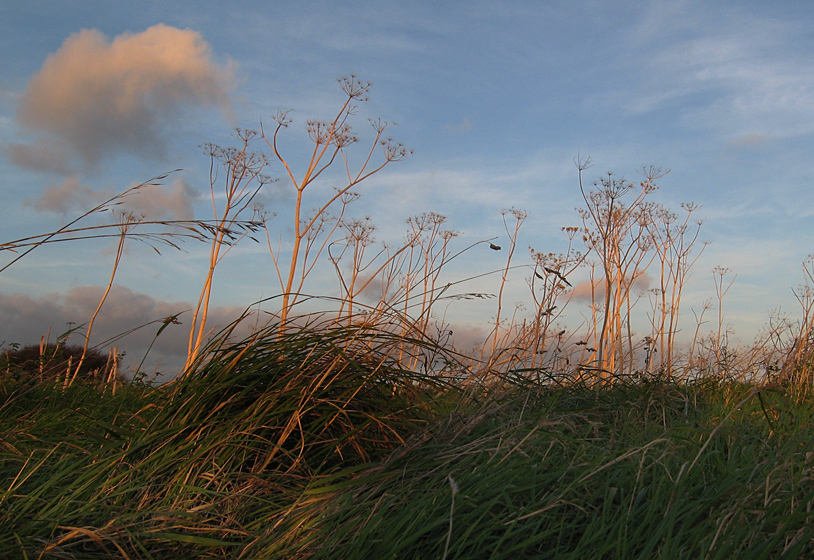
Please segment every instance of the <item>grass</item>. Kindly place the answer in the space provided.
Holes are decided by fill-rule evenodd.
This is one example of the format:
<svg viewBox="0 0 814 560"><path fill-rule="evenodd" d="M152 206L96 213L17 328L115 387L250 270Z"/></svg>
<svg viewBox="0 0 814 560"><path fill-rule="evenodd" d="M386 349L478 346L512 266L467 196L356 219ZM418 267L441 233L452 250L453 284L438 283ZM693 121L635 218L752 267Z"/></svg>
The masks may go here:
<svg viewBox="0 0 814 560"><path fill-rule="evenodd" d="M279 329L273 326L242 341L229 341L227 332L213 342L188 375L172 385L157 387L135 383L112 391L103 385L3 384L0 415L0 557L15 558L727 558L800 558L814 554L814 433L810 429L814 403L807 385L765 388L708 378L693 383L623 380L602 384L563 379L546 383L505 376L488 384L463 384L402 368L392 358L405 342L389 333L360 327ZM431 342L411 341L419 351Z"/></svg>
<svg viewBox="0 0 814 560"><path fill-rule="evenodd" d="M697 387L639 387L628 385L598 391L585 389L517 390L498 412L482 416L474 426L468 417L438 433L432 442L383 468L390 476L361 488L329 522L334 550L317 556L333 558L397 557L417 558L442 557L452 493L445 479L451 474L459 488L448 558L669 558L796 557L812 548L810 506L814 495L805 454L812 444L811 435L788 419L785 436L768 430L759 405L747 407L716 433L693 467L689 468L728 412L729 399L746 389L710 384ZM790 404L788 394L774 399L777 404ZM797 412L810 411L808 404L796 406Z"/></svg>
<svg viewBox="0 0 814 560"><path fill-rule="evenodd" d="M396 341L383 333L373 336L347 329L324 332L300 331L282 335L274 327L236 345L221 337L210 349L207 361L170 388L132 385L114 395L85 384L63 390L53 383L6 388L0 415L3 492L0 496L0 556L30 557L76 555L80 557L156 557L177 556L180 545L191 559L215 548L218 556L263 534L270 526L287 527L313 482L367 465L402 444L407 436L425 427L431 416L421 392L439 383L387 365L386 347Z"/></svg>

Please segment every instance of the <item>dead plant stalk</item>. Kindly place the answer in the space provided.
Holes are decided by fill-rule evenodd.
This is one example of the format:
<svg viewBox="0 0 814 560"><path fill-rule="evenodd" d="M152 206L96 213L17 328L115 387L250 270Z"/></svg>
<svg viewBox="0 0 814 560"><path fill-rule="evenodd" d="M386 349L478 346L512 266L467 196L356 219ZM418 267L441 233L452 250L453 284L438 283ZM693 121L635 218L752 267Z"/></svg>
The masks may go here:
<svg viewBox="0 0 814 560"><path fill-rule="evenodd" d="M309 262L309 255L317 237L322 231L330 208L338 201L345 205L350 201L351 189L380 171L390 163L406 159L412 152L383 134L394 125L380 120L370 120L375 136L367 155L356 170L352 171L345 149L358 141L348 121L357 109L356 103L366 101L371 84L351 76L339 79L340 86L346 97L344 102L334 118L330 121L310 120L305 124L314 148L301 179L297 178L287 156L283 155L279 143L280 132L291 124L287 111L280 111L273 119L277 125L270 139L263 131L262 136L276 158L284 167L285 173L296 192L293 216L294 235L289 264L285 273L280 269L279 254L275 254L270 242L269 246L282 290L282 301L280 315L280 329L286 329L291 310L297 303L306 278L323 251L339 224L337 220L319 248ZM318 206L310 218L303 218L306 190L338 160L342 161L344 168L344 186L337 188L335 194ZM384 160L377 164L372 164L376 146L381 146Z"/></svg>

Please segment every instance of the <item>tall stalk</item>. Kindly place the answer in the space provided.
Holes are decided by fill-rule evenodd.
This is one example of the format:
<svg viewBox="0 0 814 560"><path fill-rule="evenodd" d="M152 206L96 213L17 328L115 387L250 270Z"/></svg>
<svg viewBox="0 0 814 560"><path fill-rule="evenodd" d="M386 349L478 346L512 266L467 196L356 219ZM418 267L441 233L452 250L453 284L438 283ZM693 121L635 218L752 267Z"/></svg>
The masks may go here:
<svg viewBox="0 0 814 560"><path fill-rule="evenodd" d="M67 386L71 386L75 381L84 363L89 347L91 332L95 321L110 292L120 263L123 255L125 242L128 232L138 220L131 214L121 215L121 220L118 224L120 234L111 274L104 293L97 306L89 322L84 336L85 340L80 358L69 381L66 376L66 382Z"/></svg>
<svg viewBox="0 0 814 560"><path fill-rule="evenodd" d="M248 229L237 233L230 228L249 206L262 186L271 180L261 173L267 164L266 156L249 150L250 141L257 135L253 131L238 129L237 137L240 142L239 148L224 148L211 144L204 145L206 152L210 157L210 171L209 175L210 191L215 227L210 246L208 267L203 286L193 313L188 341L188 349L185 370L196 362L207 334L206 324L212 292L215 271L218 265L230 250L233 245L248 234ZM224 175L224 200L221 210L218 207L215 189L221 171Z"/></svg>
<svg viewBox="0 0 814 560"><path fill-rule="evenodd" d="M314 147L303 173L298 179L287 157L282 153L279 142L280 133L292 123L288 112L280 112L273 118L277 125L270 138L263 132L262 136L277 160L284 166L286 176L296 192L292 223L294 234L288 266L283 269L278 250L276 255L270 242L269 246L282 290L282 301L280 313L280 332L287 327L290 313L301 295L305 280L340 222L335 222L316 254L309 254L308 249L319 234L330 209L340 200L345 204L352 188L379 172L390 163L406 159L412 152L383 134L394 125L380 120L369 121L375 132L374 140L361 165L352 170L345 149L359 141L348 122L357 110L356 102L366 101L371 84L352 75L338 80L346 98L336 114L330 121L310 120L306 122L306 129ZM334 194L317 206L310 218L304 217L305 194L307 189L336 162L340 162L344 169L343 186L336 188ZM382 161L372 164L376 147L382 148Z"/></svg>
<svg viewBox="0 0 814 560"><path fill-rule="evenodd" d="M601 325L597 333L597 366L608 375L615 373L620 367L624 369L623 357L628 356L627 367L632 368L631 356L633 350L629 320L631 310L636 302L631 299L633 288L636 282L646 271L655 256L652 252L652 242L648 233L652 226L654 205L645 201L646 197L657 189L655 181L666 173L655 167L643 170L644 179L637 187L632 182L615 178L611 172L593 184L596 190L587 193L583 185L582 172L590 166L590 160L578 160L579 186L585 205L579 212L586 229L585 239L588 249L596 255L603 273L602 282L604 286ZM627 324L628 346L626 352L624 345L624 331ZM632 200L627 201L628 194Z"/></svg>
<svg viewBox="0 0 814 560"><path fill-rule="evenodd" d="M499 336L503 303L503 295L517 242L519 231L529 214L526 211L515 208L502 211L503 224L509 241L506 263L502 273L500 286L498 292L495 324L492 336L492 342L489 359L489 366L492 366L497 357L496 355L497 345ZM511 214L514 219L514 223L511 229L507 221L507 214Z"/></svg>

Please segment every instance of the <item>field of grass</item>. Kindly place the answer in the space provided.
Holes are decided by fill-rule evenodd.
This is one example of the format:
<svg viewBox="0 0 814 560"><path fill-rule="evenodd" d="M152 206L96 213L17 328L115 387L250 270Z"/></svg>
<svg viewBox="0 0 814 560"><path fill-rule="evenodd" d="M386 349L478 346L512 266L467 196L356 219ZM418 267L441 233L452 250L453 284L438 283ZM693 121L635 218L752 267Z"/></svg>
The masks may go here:
<svg viewBox="0 0 814 560"><path fill-rule="evenodd" d="M268 329L238 343L222 337L213 341L188 375L169 385L124 384L114 392L109 384L13 380L8 374L0 388L0 558L257 558L806 558L814 554L814 434L811 429L814 401L807 383L761 386L710 376L698 381L621 378L602 381L551 375L531 382L528 375L463 376L452 354L441 371L416 371L393 359L405 340L386 332L358 327ZM412 341L412 352L428 350L429 342Z"/></svg>

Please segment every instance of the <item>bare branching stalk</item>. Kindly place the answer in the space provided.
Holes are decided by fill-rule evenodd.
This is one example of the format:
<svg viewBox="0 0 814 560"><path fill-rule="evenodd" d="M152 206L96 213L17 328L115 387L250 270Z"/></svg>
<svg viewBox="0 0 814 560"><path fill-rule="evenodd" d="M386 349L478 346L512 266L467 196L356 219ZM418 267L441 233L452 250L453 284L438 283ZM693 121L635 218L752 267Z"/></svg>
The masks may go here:
<svg viewBox="0 0 814 560"><path fill-rule="evenodd" d="M503 295L517 242L519 231L529 214L526 211L515 208L502 211L502 217L505 231L508 237L508 252L505 266L502 275L497 300L497 306L494 329L491 336L492 340L491 348L489 356L489 367L492 366L497 357L496 351L500 334L500 330L503 301ZM514 224L510 227L507 221L508 213L514 218Z"/></svg>
<svg viewBox="0 0 814 560"><path fill-rule="evenodd" d="M813 370L814 366L814 255L809 255L802 264L804 282L794 290L794 294L800 306L801 317L791 326L791 340L782 357L783 362L779 377L784 380L796 383L803 382L809 384L814 382Z"/></svg>
<svg viewBox="0 0 814 560"><path fill-rule="evenodd" d="M112 209L126 201L127 198L144 189L160 185L162 181L173 172L168 172L136 185L104 201L57 230L48 234L40 235L0 244L0 251L7 250L15 252L19 249L24 249L22 253L0 268L0 273L4 271L37 248L48 243L60 241L96 238L110 235L100 234L94 229L102 229L106 230L112 227L118 228L117 224L85 228L73 228L76 224L92 215L99 214Z"/></svg>
<svg viewBox="0 0 814 560"><path fill-rule="evenodd" d="M525 340L524 344L531 356L525 365L532 369L540 367L545 363L544 357L548 354L552 366L559 366L558 361L564 348L566 331L562 329L550 334L550 329L558 318L562 317L566 307L573 295L572 284L567 278L584 263L584 255L574 249L573 242L582 230L575 227L562 228L568 240L568 246L564 254L544 253L529 249L534 265L534 270L528 282L534 304L534 314L529 328L523 330ZM550 337L554 342L554 353L548 353L547 342ZM571 359L566 357L567 366Z"/></svg>
<svg viewBox="0 0 814 560"><path fill-rule="evenodd" d="M448 243L457 233L438 229L445 220L443 216L432 214L408 219L411 230L406 237L402 246L395 250L386 244L371 258L365 258L366 249L374 242L372 235L375 228L368 219L346 221L341 226L346 235L329 246L328 253L340 282L342 293L339 316L345 316L347 321L351 321L354 314L354 302L358 296L374 284L379 284L380 298L374 309L367 311L368 321L376 321L376 316L393 310L397 302L403 299L404 309L402 332L406 335L408 330L417 329L424 332L426 327L425 313L429 315L429 307L446 252ZM421 308L415 323L409 319L411 279L420 279L423 284ZM423 279L416 269L406 266L411 253L419 250L424 258ZM342 265L344 258L350 253L349 271L345 272ZM436 236L444 240L441 250L437 250ZM419 262L410 258L409 263Z"/></svg>
<svg viewBox="0 0 814 560"><path fill-rule="evenodd" d="M594 190L587 192L583 185L582 173L590 167L590 159L578 160L579 188L586 206L578 211L583 221L586 247L595 260L586 260L591 266L592 309L588 319L589 333L584 342L585 347L592 341L596 354L595 366L606 375L634 372L637 366L636 352L644 348L646 369L651 369L654 354L660 355L659 372L671 375L674 365L674 353L681 303L681 293L690 271L704 249L694 252L702 221L690 221L697 208L694 204L681 204L685 212L683 220L664 206L648 201L648 196L657 190L656 181L668 173L657 167L642 168L643 180L637 184L615 177L609 173L593 184ZM659 286L651 291L652 301L651 332L637 343L632 311L646 291L638 284L655 261L659 267Z"/></svg>
<svg viewBox="0 0 814 560"><path fill-rule="evenodd" d="M210 158L210 193L213 213L216 229L211 241L208 268L200 295L193 313L190 329L185 370L196 361L207 334L206 323L212 291L215 269L230 250L233 245L249 234L248 230L236 232L229 228L252 204L254 198L262 186L270 182L269 178L261 173L267 165L267 159L263 154L249 150L250 143L257 134L253 131L237 129L237 137L240 142L239 148L223 148L210 143L204 146L205 151ZM224 193L224 202L219 210L215 190L221 172L223 173Z"/></svg>
<svg viewBox="0 0 814 560"><path fill-rule="evenodd" d="M276 255L269 242L282 291L282 301L280 315L280 329L285 329L292 309L298 301L306 278L339 224L337 219L325 237L325 241L315 253L310 250L315 246L317 237L325 231L326 217L330 209L338 202L346 206L351 189L380 171L390 163L406 159L412 152L384 134L394 125L380 120L370 120L375 136L370 148L360 165L352 169L345 150L358 141L348 121L355 113L359 102L366 101L371 84L351 76L339 80L340 86L346 97L344 102L332 120L326 121L309 120L306 124L306 130L315 147L301 177L296 176L287 156L283 155L279 143L281 131L292 124L287 112L279 112L273 119L278 124L270 137L263 132L262 137L271 149L274 156L284 167L285 173L296 193L293 216L294 235L288 267L283 269L278 248ZM344 168L343 186L336 189L334 194L317 206L310 218L304 218L306 190L330 168L338 161ZM382 160L374 164L374 157L377 147L381 149Z"/></svg>
<svg viewBox="0 0 814 560"><path fill-rule="evenodd" d="M417 280L417 284L421 289L420 310L417 314L417 327L422 333L427 331L432 315L432 307L438 295L436 286L441 272L448 256L449 243L458 233L441 228L446 221L446 217L435 213L425 213L408 220L414 238L418 240L418 244L410 244L420 253L417 262L421 266L414 271L408 272L409 276ZM408 306L412 306L412 301L406 297Z"/></svg>
<svg viewBox="0 0 814 560"><path fill-rule="evenodd" d="M623 357L628 356L627 368L631 368L633 346L629 321L631 308L636 304L632 297L634 284L643 275L654 258L649 231L652 226L655 206L644 199L657 189L655 181L666 173L655 167L643 170L644 180L637 185L623 179L617 179L610 173L593 184L596 189L587 194L583 186L582 173L590 164L589 160L577 161L579 172L579 185L586 207L579 210L587 232L584 237L588 249L595 254L602 268L604 289L602 295L602 324L598 331L597 352L597 366L608 374L616 373L618 367L623 367ZM625 329L627 333L628 348L624 347ZM629 202L625 200L628 195L633 199Z"/></svg>
<svg viewBox="0 0 814 560"><path fill-rule="evenodd" d="M677 223L678 216L665 208L659 207L655 215L656 219L651 235L659 266L659 287L653 292L657 299L653 311L653 330L651 334L651 351L655 352L657 347L660 357L660 369L668 375L672 375L682 291L691 269L703 252L708 242L703 242L699 251L693 255L693 250L698 238L703 221L697 220L692 222L695 227L690 227L690 219L699 206L686 202L682 207L686 212L682 221Z"/></svg>
<svg viewBox="0 0 814 560"><path fill-rule="evenodd" d="M724 298L734 283L737 275L732 278L727 284L725 280L727 275L731 273L730 269L719 266L712 270L718 304L717 308L718 312L717 331L714 346L715 358L718 365L724 364L727 360L728 340L727 332L724 329L724 321L723 302Z"/></svg>
<svg viewBox="0 0 814 560"><path fill-rule="evenodd" d="M0 244L0 250L19 254L1 268L1 273L40 246L58 243L117 238L117 248L112 271L105 291L87 327L83 353L77 364L72 363L64 380L65 388L76 380L88 352L91 332L96 319L109 294L123 255L125 240L140 241L160 255L160 246L181 250L181 242L191 240L204 242L211 239L214 243L229 246L249 233L257 231L263 225L261 221L237 219L239 212L226 213L215 220L148 220L118 209L132 196L147 189L161 186L161 182L171 173L165 173L129 188L109 198L53 232L31 236ZM121 218L109 224L79 225L81 221L108 211L117 213ZM135 328L102 343L107 344L139 329ZM75 331L77 327L67 332L64 337Z"/></svg>
<svg viewBox="0 0 814 560"><path fill-rule="evenodd" d="M700 314L696 313L693 309L693 313L695 317L696 326L694 332L687 359L687 368L691 369L695 368L696 349L700 342L700 335L701 327L705 324L704 317L706 313L712 306L711 302L707 300L703 304Z"/></svg>

